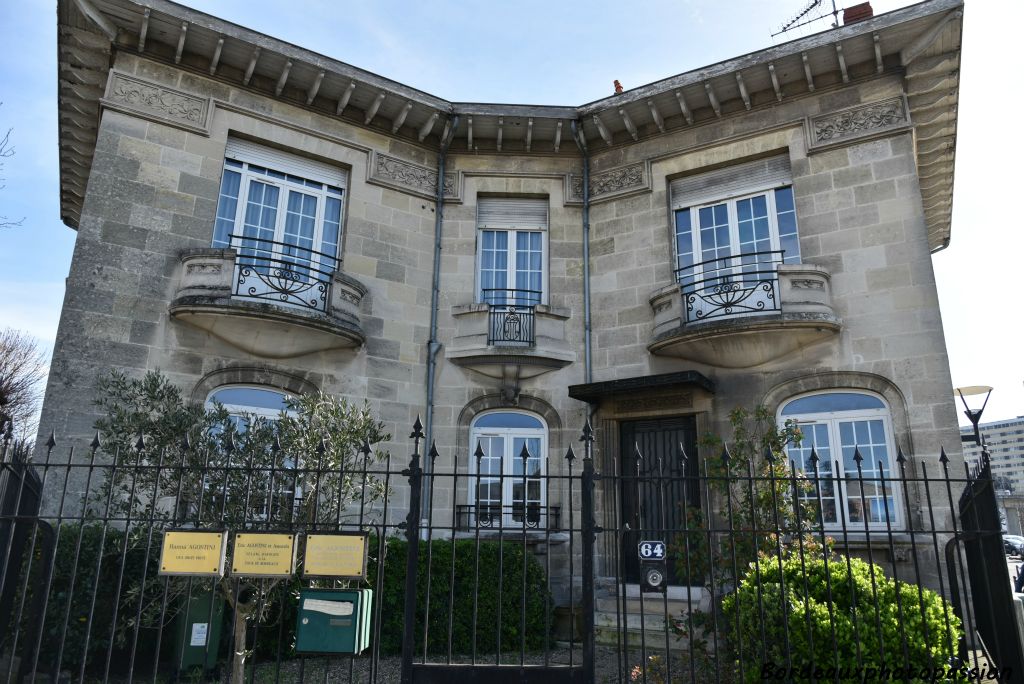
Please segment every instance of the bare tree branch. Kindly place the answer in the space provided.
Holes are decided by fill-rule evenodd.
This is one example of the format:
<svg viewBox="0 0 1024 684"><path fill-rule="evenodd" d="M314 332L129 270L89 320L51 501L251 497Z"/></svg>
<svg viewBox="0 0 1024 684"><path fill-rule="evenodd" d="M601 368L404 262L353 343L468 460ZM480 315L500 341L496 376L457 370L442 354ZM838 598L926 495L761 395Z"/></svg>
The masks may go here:
<svg viewBox="0 0 1024 684"><path fill-rule="evenodd" d="M0 174L4 171L5 160L14 156L15 150L11 143L10 138L14 128L8 128L0 141ZM16 220L9 219L4 215L0 215L0 229L4 228L21 226L24 221L24 217ZM0 191L6 187L4 183L6 179L0 175Z"/></svg>
<svg viewBox="0 0 1024 684"><path fill-rule="evenodd" d="M12 420L19 436L30 437L34 436L38 410L42 395L43 383L47 370L46 358L35 339L26 333L10 328L0 329L0 413L1 421Z"/></svg>

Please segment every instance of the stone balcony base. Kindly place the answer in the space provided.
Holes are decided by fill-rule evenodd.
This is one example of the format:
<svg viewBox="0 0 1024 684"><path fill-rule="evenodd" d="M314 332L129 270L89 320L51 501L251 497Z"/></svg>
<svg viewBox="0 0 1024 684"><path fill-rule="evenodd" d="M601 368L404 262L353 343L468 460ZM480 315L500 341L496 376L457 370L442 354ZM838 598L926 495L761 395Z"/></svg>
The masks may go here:
<svg viewBox="0 0 1024 684"><path fill-rule="evenodd" d="M488 330L490 307L486 304L471 304L453 307L452 314L456 321L456 334L445 355L448 360L455 364L494 378L505 379L511 378L526 379L567 366L576 361L576 355L567 342L565 335L565 322L569 317L569 312L543 305L535 306L535 331L533 345L501 344L488 344Z"/></svg>
<svg viewBox="0 0 1024 684"><path fill-rule="evenodd" d="M232 294L235 275L235 251L228 249L202 249L183 252L178 291L168 307L172 318L202 330L227 343L252 355L270 359L292 358L318 352L360 347L365 339L358 317L358 306L367 289L357 281L340 273L334 273L327 299L327 311L318 311L311 308L254 300Z"/></svg>
<svg viewBox="0 0 1024 684"><path fill-rule="evenodd" d="M744 313L736 315L723 315L705 320L687 320L686 306L679 285L673 284L656 291L649 300L656 315L653 338L647 349L653 354L676 357L722 368L749 368L773 361L834 337L843 325L831 306L830 275L825 268L809 264L785 264L778 267L777 293L780 309L769 313Z"/></svg>

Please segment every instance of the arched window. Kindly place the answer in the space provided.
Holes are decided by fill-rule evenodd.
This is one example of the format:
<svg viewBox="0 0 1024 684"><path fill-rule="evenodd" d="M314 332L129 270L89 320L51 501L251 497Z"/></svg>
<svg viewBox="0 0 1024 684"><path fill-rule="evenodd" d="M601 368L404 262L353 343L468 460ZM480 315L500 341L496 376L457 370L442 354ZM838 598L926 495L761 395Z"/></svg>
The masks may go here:
<svg viewBox="0 0 1024 684"><path fill-rule="evenodd" d="M901 519L897 491L893 483L894 445L889 407L878 395L856 391L829 391L800 396L784 403L779 412L779 421L796 420L804 437L800 444L788 446L788 456L800 469L813 478L814 466L811 460L812 449L817 453L819 478L808 498L817 500L820 492L823 522L829 527L845 527L853 532L865 528L885 528L887 523L895 528ZM859 471L855 455L858 450L862 458Z"/></svg>
<svg viewBox="0 0 1024 684"><path fill-rule="evenodd" d="M473 519L477 525L488 527L543 527L546 523L546 493L543 480L546 473L547 447L547 429L542 420L535 415L514 411L494 411L477 416L471 426L470 448L474 454L479 444L483 456L478 459L471 455L473 477L471 481L470 503L474 505ZM524 447L528 456L523 458Z"/></svg>
<svg viewBox="0 0 1024 684"><path fill-rule="evenodd" d="M266 520L290 510L293 516L297 511L303 496L303 487L300 477L295 469L302 466L290 454L283 454L279 458L270 453L265 453L254 463L255 469L250 476L250 491L246 493L251 509L249 514L253 520ZM292 395L273 388L238 385L218 387L209 394L206 405L209 410L218 402L226 409L239 432L245 432L252 418L275 421L284 413L293 413L287 403ZM219 495L219 488L214 486L211 495L213 501ZM268 491L272 482L273 494Z"/></svg>
<svg viewBox="0 0 1024 684"><path fill-rule="evenodd" d="M240 386L227 386L216 389L209 394L206 404L208 408L212 408L215 403L220 403L228 411L239 430L244 431L249 419L255 416L269 420L275 420L279 418L282 412L289 412L287 401L291 396L283 391L264 387Z"/></svg>

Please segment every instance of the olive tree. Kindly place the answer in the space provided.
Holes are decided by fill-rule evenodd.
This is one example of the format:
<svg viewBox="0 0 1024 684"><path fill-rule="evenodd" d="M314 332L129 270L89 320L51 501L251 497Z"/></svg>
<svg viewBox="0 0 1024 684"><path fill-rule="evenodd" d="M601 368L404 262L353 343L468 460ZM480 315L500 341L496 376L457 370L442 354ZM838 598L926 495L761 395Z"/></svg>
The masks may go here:
<svg viewBox="0 0 1024 684"><path fill-rule="evenodd" d="M371 520L386 490L382 480L365 472L388 454L369 446L392 438L366 404L359 405L322 393L294 397L276 420L230 414L220 404L210 408L186 400L177 386L157 371L136 379L115 371L101 380L96 404L103 416L96 423L103 451L112 462L111 474L92 495L91 506L107 511L105 516L125 519L127 547L147 549L150 556L158 556L162 529L187 527L232 530L289 529L295 531L338 529L342 524ZM120 639L136 638L140 627L164 627L182 603L188 583L150 573L126 583L122 596L133 610L117 625ZM234 613L233 681L241 681L245 672L247 624L265 618L269 594L275 583L234 577L219 581L219 589Z"/></svg>

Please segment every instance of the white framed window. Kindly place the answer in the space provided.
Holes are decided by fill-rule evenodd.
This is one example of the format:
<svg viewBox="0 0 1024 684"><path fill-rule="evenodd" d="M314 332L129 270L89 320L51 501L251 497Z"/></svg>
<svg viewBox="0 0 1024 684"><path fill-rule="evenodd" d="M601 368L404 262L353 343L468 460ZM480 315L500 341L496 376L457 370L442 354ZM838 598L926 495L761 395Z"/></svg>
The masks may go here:
<svg viewBox="0 0 1024 684"><path fill-rule="evenodd" d="M822 520L827 528L845 528L852 533L864 529L865 523L869 529L897 529L902 523L899 492L894 481L895 454L890 411L883 398L870 393L852 390L836 390L810 394L792 399L783 404L779 412L779 421L796 420L804 437L799 445L790 445L787 449L789 459L810 478L814 489L806 498L817 502L820 491ZM813 480L812 450L818 457L818 482ZM859 471L855 456L858 450L862 458Z"/></svg>
<svg viewBox="0 0 1024 684"><path fill-rule="evenodd" d="M236 139L229 139L226 151L212 245L216 247L230 247L239 251L238 266L248 269L247 287L236 293L258 299L272 299L284 304L311 305L302 285L314 282L329 283L333 274L339 268L345 192L347 176L343 170ZM322 296L313 308L326 307L326 296Z"/></svg>
<svg viewBox="0 0 1024 684"><path fill-rule="evenodd" d="M477 416L471 425L470 436L471 449L475 452L478 444L483 454L482 458L471 457L472 472L469 502L473 507L475 524L484 527L532 527L544 528L547 524L545 475L547 456L547 427L540 417L525 412L501 410L488 412ZM529 454L525 461L522 456L524 447Z"/></svg>
<svg viewBox="0 0 1024 684"><path fill-rule="evenodd" d="M780 252L777 260L781 263L800 263L800 255L792 187L786 186L771 190L676 210L675 217L677 268L681 269L699 263L744 255ZM748 263L757 263L752 258Z"/></svg>
<svg viewBox="0 0 1024 684"><path fill-rule="evenodd" d="M780 155L674 179L670 184L671 205L674 215L674 244L676 277L682 291L686 324L717 318L733 318L782 311L777 271L779 264L800 262L799 240L789 159L787 155Z"/></svg>
<svg viewBox="0 0 1024 684"><path fill-rule="evenodd" d="M477 254L477 299L482 303L526 306L547 303L547 267L548 203L547 199L480 197L477 206L478 247Z"/></svg>

